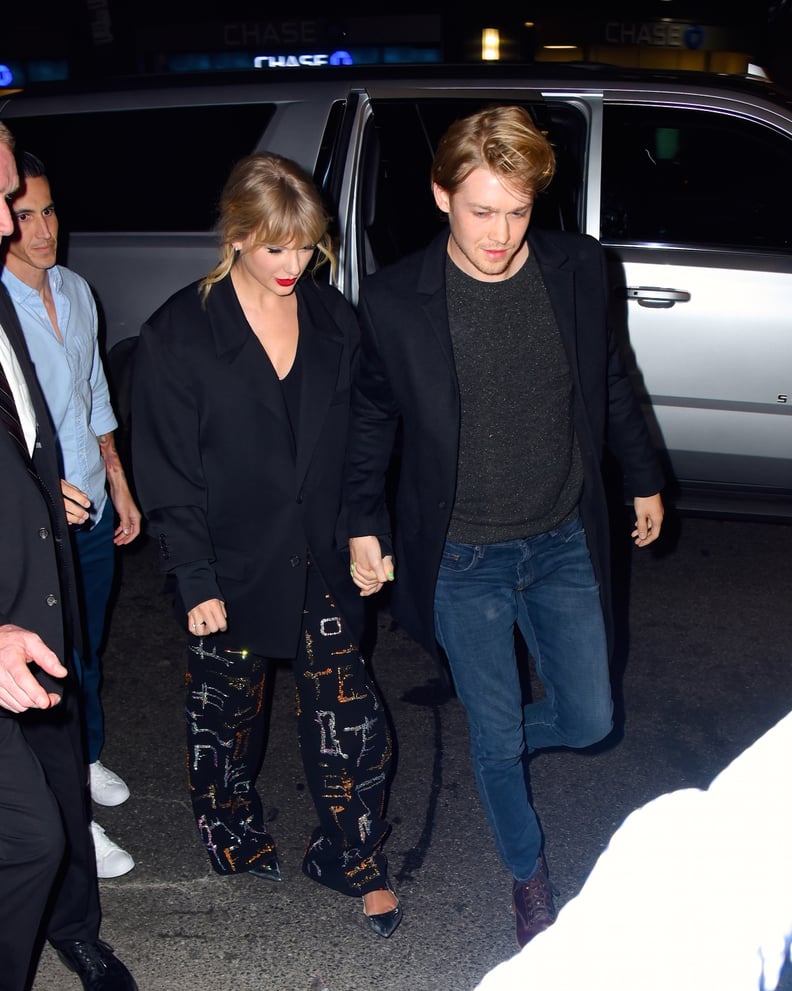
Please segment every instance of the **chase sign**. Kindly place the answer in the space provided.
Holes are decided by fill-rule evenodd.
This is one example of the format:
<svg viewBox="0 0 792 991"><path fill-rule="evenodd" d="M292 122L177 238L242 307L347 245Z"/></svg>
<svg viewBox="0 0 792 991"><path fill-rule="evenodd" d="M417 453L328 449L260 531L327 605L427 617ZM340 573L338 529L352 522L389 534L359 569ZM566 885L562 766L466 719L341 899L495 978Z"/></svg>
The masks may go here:
<svg viewBox="0 0 792 991"><path fill-rule="evenodd" d="M254 67L259 68L307 67L353 65L353 59L348 51L339 50L329 54L308 54L285 55L263 55L254 57Z"/></svg>

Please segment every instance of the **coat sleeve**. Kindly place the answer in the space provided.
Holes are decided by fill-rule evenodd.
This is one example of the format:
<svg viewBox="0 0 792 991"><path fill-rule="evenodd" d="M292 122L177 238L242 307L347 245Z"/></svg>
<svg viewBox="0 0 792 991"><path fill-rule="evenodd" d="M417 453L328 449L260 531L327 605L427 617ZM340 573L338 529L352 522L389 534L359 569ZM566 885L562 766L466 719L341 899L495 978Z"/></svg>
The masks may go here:
<svg viewBox="0 0 792 991"><path fill-rule="evenodd" d="M656 494L663 488L665 481L644 417L630 381L624 368L622 357L615 339L609 335L608 390L608 445L617 458L622 469L626 490L631 497L646 497Z"/></svg>
<svg viewBox="0 0 792 991"><path fill-rule="evenodd" d="M651 440L645 418L628 375L621 350L612 328L607 326L607 371L608 375L607 444L619 462L624 478L625 488L631 497L646 497L658 493L664 486L665 480L656 452ZM600 246L599 251L602 284L607 293L608 280L605 255Z"/></svg>
<svg viewBox="0 0 792 991"><path fill-rule="evenodd" d="M345 501L349 536L379 535L384 538L390 533L391 528L386 499L388 469L391 461L399 418L399 411L391 389L377 338L374 319L364 290L361 294L358 310L361 334L361 343L352 393L345 479Z"/></svg>
<svg viewBox="0 0 792 991"><path fill-rule="evenodd" d="M158 542L162 570L175 576L185 610L211 598L222 598L212 564L215 556L207 519L207 494L201 459L199 399L189 377L187 360L178 360L168 340L166 321L163 327L144 326L137 345L132 390L132 464L135 483L150 533Z"/></svg>

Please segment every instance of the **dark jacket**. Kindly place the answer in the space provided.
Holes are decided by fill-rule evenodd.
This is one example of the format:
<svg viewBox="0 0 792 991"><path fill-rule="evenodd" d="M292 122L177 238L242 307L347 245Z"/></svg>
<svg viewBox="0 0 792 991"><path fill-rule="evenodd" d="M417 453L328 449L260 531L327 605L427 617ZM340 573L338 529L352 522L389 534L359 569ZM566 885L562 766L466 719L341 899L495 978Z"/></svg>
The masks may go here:
<svg viewBox="0 0 792 991"><path fill-rule="evenodd" d="M361 600L350 578L343 523L339 521L350 388L359 335L355 313L340 293L305 276L297 286L302 385L296 448L280 384L273 366L246 321L229 277L213 287L204 306L193 284L170 298L143 327L137 349L132 395L132 446L134 479L151 535L159 541L161 567L176 577L183 611L216 596L226 602L229 637L240 645L265 656L293 657L300 632L309 551L352 629L359 637L363 612Z"/></svg>
<svg viewBox="0 0 792 991"><path fill-rule="evenodd" d="M0 625L13 624L36 633L65 665L70 666L72 637L71 620L78 615L67 525L62 501L56 444L48 413L13 305L4 287L0 284L0 322L15 352L28 386L36 417L38 430L32 461L25 458L4 427L0 426L0 553ZM39 671L37 675L48 691L63 692L64 683ZM1 706L0 714L13 715Z"/></svg>
<svg viewBox="0 0 792 991"><path fill-rule="evenodd" d="M353 396L353 420L348 448L347 497L350 535L386 534L391 530L384 481L397 423L401 422L399 473L394 516L396 579L392 588L392 613L410 634L431 651L436 651L433 616L434 589L455 496L460 418L460 402L447 315L445 277L448 234L446 230L426 248L368 278L362 283L359 307L362 335L359 374ZM572 376L574 422L583 462L584 486L580 509L595 570L600 584L607 626L611 632L609 572L609 522L601 468L606 441L619 459L631 495L649 496L661 490L663 479L644 419L625 372L617 346L608 329L608 302L604 254L598 242L589 236L535 230L529 233L529 246L540 266L566 351Z"/></svg>

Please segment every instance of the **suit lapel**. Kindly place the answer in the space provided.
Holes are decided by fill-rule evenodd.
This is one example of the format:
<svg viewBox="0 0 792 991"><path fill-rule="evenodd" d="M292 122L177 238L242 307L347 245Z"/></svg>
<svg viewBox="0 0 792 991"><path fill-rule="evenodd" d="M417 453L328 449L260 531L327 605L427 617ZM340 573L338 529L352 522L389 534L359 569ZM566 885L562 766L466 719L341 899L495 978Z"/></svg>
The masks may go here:
<svg viewBox="0 0 792 991"><path fill-rule="evenodd" d="M421 304L434 337L443 355L456 392L458 392L453 347L449 327L446 293L445 268L447 254L448 234L447 228L431 242L425 253L417 284L418 293L423 297Z"/></svg>
<svg viewBox="0 0 792 991"><path fill-rule="evenodd" d="M299 489L309 467L331 403L335 395L339 379L340 363L343 352L343 336L332 317L319 298L319 294L306 285L298 287L301 359L303 373L300 396L300 415L297 441L296 484Z"/></svg>
<svg viewBox="0 0 792 991"><path fill-rule="evenodd" d="M572 374L578 379L577 336L577 313L574 269L566 252L547 239L541 231L529 232L528 241L540 268L566 352Z"/></svg>
<svg viewBox="0 0 792 991"><path fill-rule="evenodd" d="M36 436L32 458L28 458L14 445L16 452L42 492L48 504L53 525L59 534L59 542L63 542L66 538L67 528L60 491L60 458L47 404L41 389L14 306L3 285L0 282L0 322L15 353L27 385L36 419ZM68 577L64 572L63 581L66 586ZM65 560L61 554L61 564ZM9 436L7 442L12 443Z"/></svg>
<svg viewBox="0 0 792 991"><path fill-rule="evenodd" d="M30 396L36 421L36 448L43 440L52 442L50 414L42 393L20 324L12 301L8 295L4 285L0 284L0 321L21 368Z"/></svg>
<svg viewBox="0 0 792 991"><path fill-rule="evenodd" d="M241 385L239 397L240 411L244 417L245 404L250 403L256 408L262 408L277 419L284 429L292 433L280 383L271 361L250 327L235 293L231 280L228 276L213 288L206 301L206 309L215 350L218 360L235 366L235 372Z"/></svg>

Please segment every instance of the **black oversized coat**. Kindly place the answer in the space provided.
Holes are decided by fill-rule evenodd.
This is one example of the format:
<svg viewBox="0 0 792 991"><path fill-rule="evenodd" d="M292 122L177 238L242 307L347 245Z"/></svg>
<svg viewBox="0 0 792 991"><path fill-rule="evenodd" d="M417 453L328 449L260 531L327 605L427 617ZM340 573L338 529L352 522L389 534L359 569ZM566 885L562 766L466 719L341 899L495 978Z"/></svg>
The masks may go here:
<svg viewBox="0 0 792 991"><path fill-rule="evenodd" d="M434 590L455 496L460 422L460 400L447 314L445 275L448 233L443 231L428 247L362 281L358 313L362 332L359 373L353 397L346 498L350 535L393 535L397 577L392 589L392 614L410 634L431 651L436 651L433 616ZM624 470L627 487L633 496L649 496L661 490L663 478L645 423L608 324L608 303L604 255L600 244L589 236L536 230L529 233L529 245L539 265L557 321L571 370L574 424L583 460L584 484L580 509L595 570L600 584L607 627L610 633L609 520L602 475L602 460L607 441ZM398 421L401 425L394 523L391 528L385 480ZM509 368L503 374L519 374L519 369Z"/></svg>
<svg viewBox="0 0 792 991"><path fill-rule="evenodd" d="M314 282L308 274L297 285L302 383L296 447L279 381L270 360L245 319L229 276L213 287L203 305L195 284L182 290L165 303L142 328L133 376L131 432L134 480L151 535L159 542L161 567L177 578L181 612L216 596L227 604L228 636L241 646L266 656L291 657L296 651L301 624L309 552L356 635L360 633L363 605L350 577L341 507L342 479L351 380L360 337L354 310L337 290Z"/></svg>

